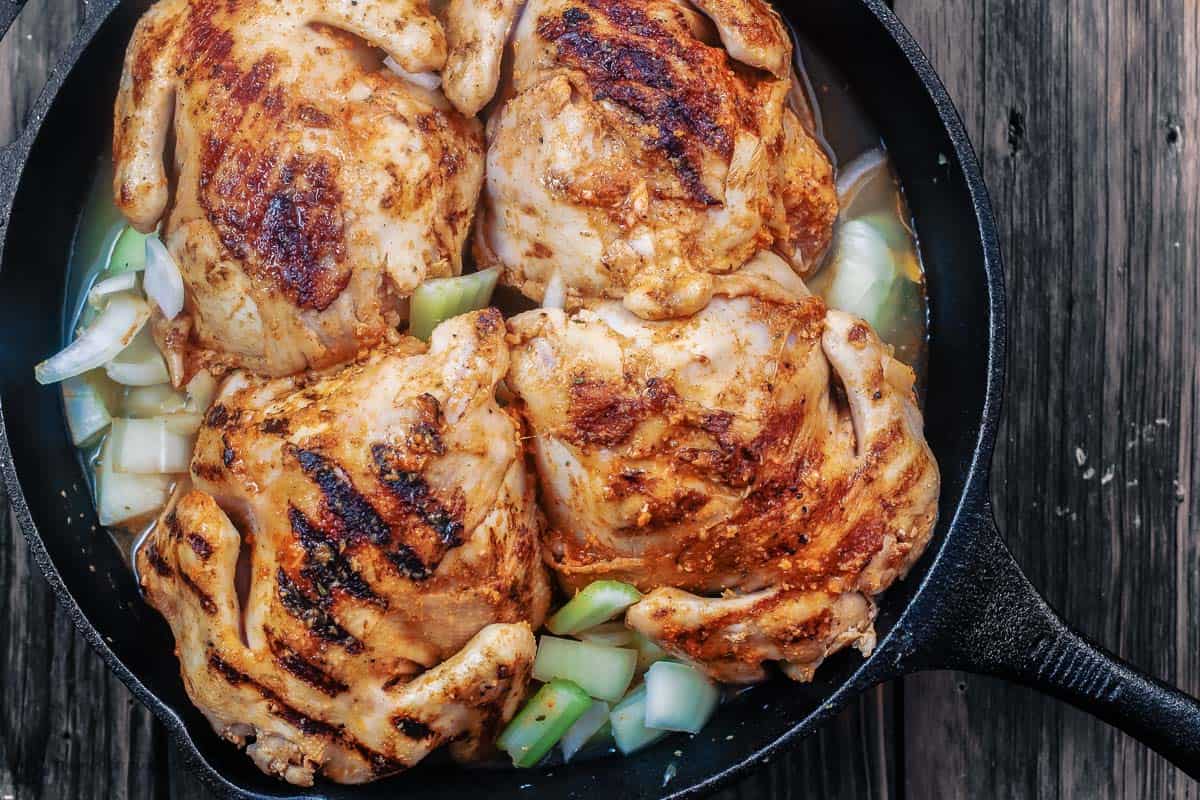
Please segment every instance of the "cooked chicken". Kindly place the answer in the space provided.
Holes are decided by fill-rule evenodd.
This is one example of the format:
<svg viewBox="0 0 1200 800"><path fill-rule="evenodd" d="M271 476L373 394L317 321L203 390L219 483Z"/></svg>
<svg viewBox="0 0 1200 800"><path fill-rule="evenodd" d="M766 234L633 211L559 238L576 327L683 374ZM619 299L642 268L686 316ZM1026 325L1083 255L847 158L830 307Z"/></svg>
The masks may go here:
<svg viewBox="0 0 1200 800"><path fill-rule="evenodd" d="M497 310L461 316L438 327L427 351L416 339L382 347L356 363L324 376L269 380L233 375L206 416L192 464L192 490L161 521L137 556L145 598L165 616L173 629L187 691L221 736L247 748L260 768L294 783L309 784L318 771L339 782L361 782L410 766L444 742L458 758L472 758L488 747L524 697L535 649L531 628L540 625L550 597L537 543L540 517L526 472L519 423L493 399L508 364L504 323Z"/></svg>
<svg viewBox="0 0 1200 800"><path fill-rule="evenodd" d="M831 165L792 107L791 43L778 15L760 0L705 0L696 4L708 17L680 0L530 0L515 28L511 82L499 89L503 104L489 119L486 183L476 238L476 256L483 264L504 266L504 280L540 302L557 277L565 287L568 308L601 298L623 299L626 308L647 319L694 314L711 298L716 275L736 270L761 249L776 249L803 275L819 258L829 243L837 206ZM499 0L493 11L461 24L468 0L454 0L449 9L451 37L446 74L470 77L446 82L448 97L467 113L481 108L499 79L500 48L517 8L506 0Z"/></svg>
<svg viewBox="0 0 1200 800"><path fill-rule="evenodd" d="M895 360L865 322L823 306L775 256L765 255L716 285L717 296L698 314L683 320L646 321L613 300L573 313L545 309L523 313L509 323L517 342L507 383L523 402L550 524L544 540L545 558L569 592L601 577L628 581L650 593L627 613L627 623L723 681L749 681L763 678L762 662L778 660L793 678L807 679L826 655L850 643L869 651L873 638L874 596L903 574L924 549L935 521L940 477L924 437L910 369Z"/></svg>
<svg viewBox="0 0 1200 800"><path fill-rule="evenodd" d="M161 0L142 17L130 44L116 108L114 145L116 202L137 229L149 232L163 218L162 237L181 269L187 293L184 315L156 328L160 343L170 350L177 384L199 365L230 365L276 376L339 363L383 339L403 320L408 295L426 277L456 274L482 179L483 145L480 123L457 114L442 95L401 79L381 65L378 47L410 73L440 69L445 59L445 35L423 0L239 0ZM173 171L164 164L166 143L173 142Z"/></svg>

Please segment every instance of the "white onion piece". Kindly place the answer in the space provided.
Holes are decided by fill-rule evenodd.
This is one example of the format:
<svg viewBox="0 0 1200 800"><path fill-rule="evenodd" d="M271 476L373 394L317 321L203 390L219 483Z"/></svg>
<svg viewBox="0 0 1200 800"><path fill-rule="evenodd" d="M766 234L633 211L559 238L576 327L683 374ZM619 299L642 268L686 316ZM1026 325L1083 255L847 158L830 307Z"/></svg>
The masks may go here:
<svg viewBox="0 0 1200 800"><path fill-rule="evenodd" d="M572 758L609 720L610 706L603 701L595 700L585 713L567 730L559 742L562 749L564 761L569 762Z"/></svg>
<svg viewBox="0 0 1200 800"><path fill-rule="evenodd" d="M83 333L60 352L35 366L35 379L42 384L55 383L83 373L100 366L111 360L131 342L150 317L150 308L145 301L131 294L118 293L111 296L105 308L96 319Z"/></svg>
<svg viewBox="0 0 1200 800"><path fill-rule="evenodd" d="M143 330L125 349L105 365L105 371L113 381L126 386L144 387L169 382L169 375L164 359L147 330Z"/></svg>
<svg viewBox="0 0 1200 800"><path fill-rule="evenodd" d="M645 676L646 695L645 718L645 727L654 729L698 733L714 712L719 702L719 690L713 682L691 665L661 661L651 665Z"/></svg>
<svg viewBox="0 0 1200 800"><path fill-rule="evenodd" d="M180 270L164 244L155 235L146 238L146 264L144 282L145 293L160 309L166 319L171 320L182 311L184 303L184 286Z"/></svg>
<svg viewBox="0 0 1200 800"><path fill-rule="evenodd" d="M88 302L94 307L99 308L103 306L105 298L117 292L136 290L138 273L131 271L118 274L100 281L94 285L88 296Z"/></svg>
<svg viewBox="0 0 1200 800"><path fill-rule="evenodd" d="M168 499L171 485L171 477L166 475L137 475L118 472L112 469L113 442L111 436L104 448L101 458L96 467L97 509L100 524L107 526L150 515L164 506Z"/></svg>
<svg viewBox="0 0 1200 800"><path fill-rule="evenodd" d="M203 413L210 407L217 391L218 385L217 379L207 370L199 370L186 385L187 398L186 409L190 412Z"/></svg>
<svg viewBox="0 0 1200 800"><path fill-rule="evenodd" d="M441 78L437 73L431 72L413 73L409 72L399 65L390 55L384 59L384 65L395 74L406 81L431 91L437 90L441 84Z"/></svg>
<svg viewBox="0 0 1200 800"><path fill-rule="evenodd" d="M168 431L185 436L193 436L198 433L203 421L203 415L199 413L180 412L166 415L162 418Z"/></svg>
<svg viewBox="0 0 1200 800"><path fill-rule="evenodd" d="M833 277L822 293L829 306L859 316L873 325L878 324L897 276L894 255L887 241L875 226L866 221L855 219L842 224L835 233L829 273Z"/></svg>
<svg viewBox="0 0 1200 800"><path fill-rule="evenodd" d="M547 282L543 297L542 308L548 308L563 309L565 306L565 285L560 273L557 269Z"/></svg>
<svg viewBox="0 0 1200 800"><path fill-rule="evenodd" d="M849 206L858 192L874 175L878 170L886 165L886 156L882 150L875 149L866 152L854 159L839 171L836 187L840 207L844 209Z"/></svg>
<svg viewBox="0 0 1200 800"><path fill-rule="evenodd" d="M131 387L126 390L121 409L121 415L138 418L146 418L184 411L185 399L182 394L176 391L167 382L154 385Z"/></svg>
<svg viewBox="0 0 1200 800"><path fill-rule="evenodd" d="M66 379L62 384L63 399L69 429L73 443L77 446L82 446L108 427L111 422L111 416L104 396L99 385L105 378L93 372Z"/></svg>
<svg viewBox="0 0 1200 800"><path fill-rule="evenodd" d="M150 474L168 474L183 473L188 471L194 444L193 436L173 430L164 416L150 419L113 419L111 437L112 468L119 473Z"/></svg>

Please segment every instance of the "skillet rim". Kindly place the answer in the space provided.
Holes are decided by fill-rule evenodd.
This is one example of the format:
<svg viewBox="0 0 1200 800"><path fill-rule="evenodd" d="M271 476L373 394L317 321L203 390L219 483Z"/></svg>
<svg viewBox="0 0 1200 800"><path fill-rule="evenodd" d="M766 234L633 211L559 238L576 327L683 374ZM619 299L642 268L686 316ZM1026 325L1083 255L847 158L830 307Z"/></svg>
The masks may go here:
<svg viewBox="0 0 1200 800"><path fill-rule="evenodd" d="M693 785L662 796L663 800L681 800L706 795L761 765L832 717L854 696L879 683L913 671L905 665L914 650L912 634L921 601L946 568L947 559L962 552L971 518L990 515L988 477L1002 400L1007 331L1003 271L995 220L978 160L961 119L932 64L900 20L882 0L859 0L897 46L923 87L953 147L978 226L987 296L987 357L984 399L977 435L961 492L944 536L925 557L932 559L896 622L868 656L818 708L756 752ZM226 797L269 797L246 791L229 780L203 757L178 713L155 694L116 656L84 613L54 565L23 494L11 454L3 408L0 401L0 469L12 509L35 562L77 630L111 670L165 727L191 773L197 774L209 789ZM0 150L0 194L8 198L9 206L0 209L0 257L4 252L11 209L33 144L66 78L121 0L96 0L65 56L54 67L17 140ZM319 800L326 795L296 787L295 800ZM770 0L775 5L785 5L784 0Z"/></svg>

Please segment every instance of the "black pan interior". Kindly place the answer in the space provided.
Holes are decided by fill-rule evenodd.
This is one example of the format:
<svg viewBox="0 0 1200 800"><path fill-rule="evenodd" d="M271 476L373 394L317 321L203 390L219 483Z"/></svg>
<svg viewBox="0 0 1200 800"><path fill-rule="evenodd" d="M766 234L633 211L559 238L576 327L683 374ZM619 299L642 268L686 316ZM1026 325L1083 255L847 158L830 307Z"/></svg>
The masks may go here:
<svg viewBox="0 0 1200 800"><path fill-rule="evenodd" d="M201 758L241 790L267 797L307 796L261 775L246 758L219 740L184 695L167 627L139 598L127 567L96 521L75 451L67 437L57 388L39 387L32 379L33 364L60 348L65 268L72 235L91 171L101 150L108 147L111 109L125 43L145 3L125 3L107 19L64 81L30 153L13 210L0 271L0 399L16 472L40 539L34 554L57 573L101 650L127 682L175 729L182 723ZM933 551L946 540L977 456L985 397L989 327L987 281L979 221L959 158L974 158L960 133L951 134L943 120L953 118L953 110L935 103L922 80L937 80L917 70L877 15L889 16L883 6L842 0L808 0L780 6L785 17L840 68L884 135L907 192L928 274L932 332L926 415L928 436L943 474L941 518ZM363 787L318 786L311 794L332 797L468 798L480 795L578 797L656 798L697 787L767 754L782 736L809 730L850 694L886 674L854 653L832 658L809 686L780 679L752 689L728 704L698 737L674 736L630 759L610 758L540 771L470 770L428 765L391 780ZM878 627L881 641L900 617L934 559L929 552L907 580L884 595ZM675 776L663 783L669 764Z"/></svg>

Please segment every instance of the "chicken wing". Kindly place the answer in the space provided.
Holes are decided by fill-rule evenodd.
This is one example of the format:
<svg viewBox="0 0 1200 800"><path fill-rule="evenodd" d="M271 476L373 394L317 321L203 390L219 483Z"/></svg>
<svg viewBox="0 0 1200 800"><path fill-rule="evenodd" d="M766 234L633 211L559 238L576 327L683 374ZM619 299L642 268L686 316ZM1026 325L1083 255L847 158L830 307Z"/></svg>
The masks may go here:
<svg viewBox="0 0 1200 800"><path fill-rule="evenodd" d="M115 112L115 201L136 228L149 232L162 220L161 236L180 268L187 292L184 315L156 328L160 345L171 352L177 385L199 366L243 367L274 377L335 364L386 338L406 316L406 299L424 278L459 273L461 254L482 180L483 146L480 123L457 114L442 95L401 79L382 66L377 47L411 73L442 68L447 50L442 28L423 0L240 0L161 0L141 18L129 46Z"/></svg>
<svg viewBox="0 0 1200 800"><path fill-rule="evenodd" d="M545 558L569 592L602 577L631 582L649 593L627 616L627 622L681 657L696 661L720 680L743 681L762 678L762 661L782 661L791 676L805 680L828 653L852 643L869 650L872 643L873 597L902 575L924 549L935 523L939 482L936 463L924 439L909 369L895 360L865 322L826 307L802 288L777 286L770 274L789 280L787 267L771 255L762 274L727 277L708 306L687 320L646 321L612 300L570 315L560 310L527 311L509 323L517 341L508 380L533 431L534 455L550 525L544 540Z"/></svg>
<svg viewBox="0 0 1200 800"><path fill-rule="evenodd" d="M222 736L247 748L260 769L306 785L318 771L339 782L362 782L411 765L445 742L456 757L471 758L486 750L524 697L535 649L531 628L541 624L550 595L536 540L541 524L532 482L526 476L519 424L493 397L508 364L504 322L494 309L459 317L438 327L427 351L416 339L382 347L358 362L326 375L268 381L239 373L229 379L206 416L191 468L192 489L166 513L136 557L145 597L171 624L188 694Z"/></svg>

